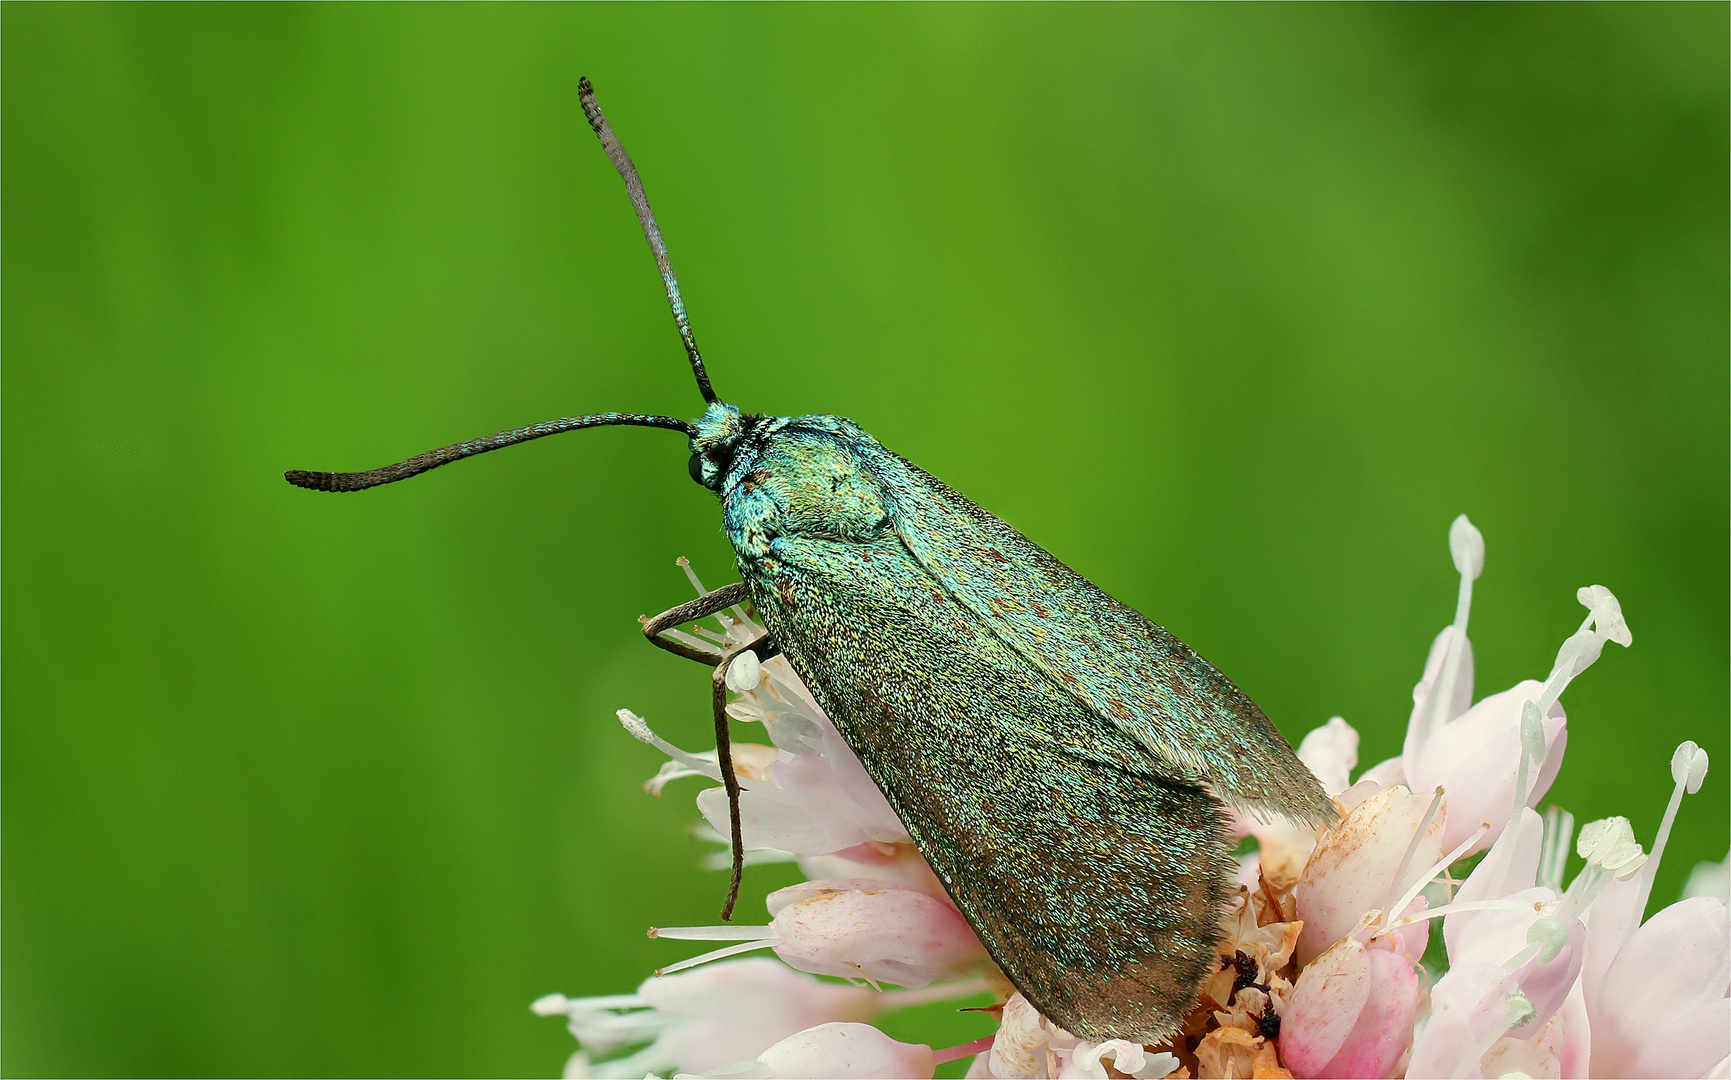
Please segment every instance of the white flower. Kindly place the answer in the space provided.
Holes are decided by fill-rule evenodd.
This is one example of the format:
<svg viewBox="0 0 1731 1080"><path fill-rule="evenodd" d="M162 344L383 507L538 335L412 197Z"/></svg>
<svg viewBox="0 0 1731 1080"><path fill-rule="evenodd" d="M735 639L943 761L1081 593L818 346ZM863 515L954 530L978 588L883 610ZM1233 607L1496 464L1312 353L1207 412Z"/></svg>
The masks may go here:
<svg viewBox="0 0 1731 1080"><path fill-rule="evenodd" d="M1708 767L1707 755L1691 742L1683 743L1670 763L1675 787L1656 837L1652 858L1636 873L1606 887L1604 900L1591 913L1582 983L1591 1030L1591 1062L1595 1076L1693 1077L1724 1070L1731 1051L1731 931L1724 902L1716 897L1690 897L1662 910L1644 924L1639 921L1684 793L1698 792Z"/></svg>
<svg viewBox="0 0 1731 1080"><path fill-rule="evenodd" d="M1576 1075L1587 1061L1594 1076L1701 1076L1731 1053L1731 1004L1724 1001L1731 974L1731 940L1722 903L1711 897L1676 905L1634 930L1684 791L1698 790L1708 762L1694 743L1684 743L1672 757L1676 785L1650 859L1641 849L1626 818L1615 817L1584 826L1576 847L1587 865L1563 893L1556 890L1569 823L1558 813L1546 824L1524 807L1461 889L1453 903L1428 915L1445 914L1445 936L1451 968L1432 991L1432 1018L1415 1040L1409 1068L1427 1075L1494 1075L1507 1066L1534 1075Z"/></svg>

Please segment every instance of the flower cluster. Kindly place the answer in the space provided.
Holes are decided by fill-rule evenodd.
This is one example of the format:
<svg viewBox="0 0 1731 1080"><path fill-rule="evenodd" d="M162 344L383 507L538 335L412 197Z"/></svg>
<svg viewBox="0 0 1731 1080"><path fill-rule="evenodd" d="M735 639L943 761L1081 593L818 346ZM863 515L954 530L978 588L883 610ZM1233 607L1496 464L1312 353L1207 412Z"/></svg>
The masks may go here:
<svg viewBox="0 0 1731 1080"><path fill-rule="evenodd" d="M1221 926L1220 965L1179 1030L1164 1045L1082 1041L1041 1016L999 973L862 767L785 660L743 657L730 668L731 717L764 725L767 745L733 744L748 862L795 860L810 880L770 895L766 925L662 928L651 935L719 946L661 969L633 994L575 999L554 994L533 1003L535 1013L566 1016L579 1045L565 1076L930 1077L939 1064L971 1057L968 1077L1678 1077L1731 1076L1731 945L1725 863L1698 866L1683 899L1643 921L1657 867L1685 793L1698 791L1709 762L1694 742L1677 747L1670 764L1675 787L1649 854L1621 816L1575 827L1567 810L1535 810L1557 776L1568 739L1561 694L1612 643L1633 641L1615 596L1599 585L1578 590L1587 617L1563 643L1550 673L1473 702L1473 654L1467 634L1473 583L1484 567L1483 538L1463 514L1448 533L1461 584L1456 619L1437 636L1417 686L1402 755L1365 769L1354 783L1359 734L1338 716L1305 737L1297 751L1341 811L1329 830L1239 818L1236 830L1256 847L1240 858L1239 889ZM997 998L995 1035L945 1050L893 1040L868 1022L888 1010L987 992ZM682 776L720 780L715 751L687 752L661 739L640 716L620 711L625 729L671 758L645 787L653 793ZM745 644L763 631L738 607L698 635L726 648ZM700 793L697 806L719 837L728 830L726 797L719 786ZM1564 885L1570 842L1586 865ZM1439 930L1447 966L1438 965L1431 938Z"/></svg>

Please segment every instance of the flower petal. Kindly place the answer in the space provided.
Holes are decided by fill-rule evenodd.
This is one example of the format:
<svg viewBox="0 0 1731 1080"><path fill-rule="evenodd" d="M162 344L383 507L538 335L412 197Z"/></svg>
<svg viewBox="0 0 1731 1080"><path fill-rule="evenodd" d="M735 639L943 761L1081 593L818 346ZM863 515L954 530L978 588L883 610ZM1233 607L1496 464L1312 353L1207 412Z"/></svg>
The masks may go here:
<svg viewBox="0 0 1731 1080"><path fill-rule="evenodd" d="M826 983L763 957L715 963L685 973L649 979L639 988L638 996L669 1019L668 1027L654 1042L666 1064L636 1069L639 1077L648 1068L676 1067L695 1072L717 1068L732 1062L752 1059L778 1040L810 1026L832 1020L863 1020L878 1012L877 994L864 988Z"/></svg>
<svg viewBox="0 0 1731 1080"><path fill-rule="evenodd" d="M871 1025L859 1023L827 1023L800 1032L780 1041L759 1055L757 1060L769 1068L771 1078L891 1078L931 1078L935 1066L930 1046L898 1042Z"/></svg>
<svg viewBox="0 0 1731 1080"><path fill-rule="evenodd" d="M1413 849L1413 840L1434 796L1429 793L1420 796L1398 786L1384 789L1355 807L1341 823L1324 835L1312 856L1297 887L1298 917L1304 924L1297 951L1301 963L1319 954L1355 927L1365 912L1395 899L1442 855L1442 835L1452 811L1438 810ZM1407 868L1397 889L1395 878L1404 861Z"/></svg>
<svg viewBox="0 0 1731 1080"><path fill-rule="evenodd" d="M1655 1044L1673 1019L1693 1013L1725 997L1731 982L1731 929L1724 904L1715 898L1700 897L1681 901L1664 909L1631 933L1603 974L1596 991L1588 986L1587 1002L1592 1029L1592 1065L1596 1075L1626 1075L1641 1060L1662 1052ZM1709 1053L1702 1070L1731 1050L1717 1041L1731 1039L1724 1025L1714 1032L1676 1033L1702 1052Z"/></svg>
<svg viewBox="0 0 1731 1080"><path fill-rule="evenodd" d="M1350 772L1358 764L1359 733L1341 717L1332 717L1324 726L1311 730L1302 740L1297 750L1298 759L1308 767L1322 785L1326 794L1333 797L1350 786Z"/></svg>
<svg viewBox="0 0 1731 1080"><path fill-rule="evenodd" d="M774 951L790 965L815 974L867 979L915 988L940 980L970 975L990 963L983 947L956 908L923 892L898 888L860 888L873 882L806 882L771 895L772 928L781 938Z"/></svg>
<svg viewBox="0 0 1731 1080"><path fill-rule="evenodd" d="M1543 685L1529 679L1510 689L1483 699L1460 717L1436 729L1416 759L1408 758L1406 768L1415 790L1427 790L1441 784L1448 792L1450 815L1442 843L1444 850L1452 850L1484 822L1491 825L1490 832L1466 855L1494 844L1513 813L1516 780L1521 756L1521 716L1524 703L1541 697ZM1548 790L1561 764L1566 718L1559 703L1543 718L1546 754L1531 783L1524 805L1535 805Z"/></svg>

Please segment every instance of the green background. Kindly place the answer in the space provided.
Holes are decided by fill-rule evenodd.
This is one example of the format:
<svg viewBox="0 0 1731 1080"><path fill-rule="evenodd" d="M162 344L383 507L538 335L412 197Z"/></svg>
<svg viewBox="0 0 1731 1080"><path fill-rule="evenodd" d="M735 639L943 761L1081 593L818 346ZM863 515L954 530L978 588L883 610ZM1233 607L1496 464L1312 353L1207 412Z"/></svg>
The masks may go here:
<svg viewBox="0 0 1731 1080"><path fill-rule="evenodd" d="M1467 511L1489 542L1472 623L1482 695L1544 673L1582 615L1573 590L1598 581L1620 596L1635 635L1568 690L1571 744L1554 796L1582 819L1626 813L1650 843L1676 742L1696 738L1714 757L1703 795L1687 802L1656 890L1668 902L1693 864L1727 852L1727 6L1298 7L4 6L4 1071L19 1074L555 1074L572 1045L559 1022L529 1015L534 996L625 991L683 947L645 939L644 926L713 922L724 879L699 870L689 783L653 800L638 789L660 758L619 730L612 710L629 705L688 747L705 742L703 673L639 640L635 618L686 599L678 554L716 584L734 579L714 500L687 479L684 440L664 432L611 428L535 443L360 496L317 496L283 484L284 468L356 469L549 416L613 409L695 415L700 407L622 185L580 119L575 81L587 73L646 178L719 390L759 412L842 412L1184 638L1236 679L1294 737L1339 713L1363 731L1365 765L1396 752L1427 645L1454 612L1448 522ZM903 1037L970 1039L985 1021L939 1014ZM748 876L746 920L789 867Z"/></svg>

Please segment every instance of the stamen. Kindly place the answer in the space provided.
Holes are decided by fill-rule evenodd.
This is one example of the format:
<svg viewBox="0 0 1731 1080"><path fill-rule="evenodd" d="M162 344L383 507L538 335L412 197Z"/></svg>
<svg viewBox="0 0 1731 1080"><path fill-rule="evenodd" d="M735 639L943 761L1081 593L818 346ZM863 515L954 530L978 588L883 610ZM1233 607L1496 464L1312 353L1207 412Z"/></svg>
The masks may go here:
<svg viewBox="0 0 1731 1080"><path fill-rule="evenodd" d="M884 992L878 1001L886 1011L959 998L993 990L992 984L982 976L948 983L942 983L919 989L905 989Z"/></svg>
<svg viewBox="0 0 1731 1080"><path fill-rule="evenodd" d="M1395 907L1388 909L1390 919L1411 904L1418 894L1482 838L1490 829L1488 822L1483 824L1453 850L1430 868L1400 899ZM1385 928L1385 932L1401 925L1409 925L1406 919ZM1462 905L1453 905L1455 910L1465 910Z"/></svg>
<svg viewBox="0 0 1731 1080"><path fill-rule="evenodd" d="M1644 910L1652 885L1685 791L1690 794L1698 792L1704 779L1708 765L1708 754L1692 741L1686 741L1677 747L1671 762L1671 772L1674 782L1674 787L1657 833L1649 859L1642 871L1640 910Z"/></svg>
<svg viewBox="0 0 1731 1080"><path fill-rule="evenodd" d="M1534 905L1527 901L1505 900L1472 901L1456 902L1403 917L1388 925L1382 933L1386 934L1431 919L1442 918L1453 914L1478 911L1532 911Z"/></svg>
<svg viewBox="0 0 1731 1080"><path fill-rule="evenodd" d="M701 638L677 629L671 628L660 632L665 636L700 649L712 649L711 643Z"/></svg>
<svg viewBox="0 0 1731 1080"><path fill-rule="evenodd" d="M531 1003L530 1008L538 1016L566 1015L568 1011L568 1000L565 995L558 993L545 995Z"/></svg>
<svg viewBox="0 0 1731 1080"><path fill-rule="evenodd" d="M1610 591L1599 584L1577 589L1577 601L1589 609L1596 632L1602 637L1627 647L1632 644L1632 635L1622 614L1620 604Z"/></svg>
<svg viewBox="0 0 1731 1080"><path fill-rule="evenodd" d="M616 714L624 727L634 738L654 747L688 768L713 780L722 781L721 771L718 765L678 748L655 734L643 719L629 710L621 709Z"/></svg>
<svg viewBox="0 0 1731 1080"><path fill-rule="evenodd" d="M684 970L743 953L771 947L780 942L779 937L770 940L745 942L719 949L656 970L652 973L658 977Z"/></svg>
<svg viewBox="0 0 1731 1080"><path fill-rule="evenodd" d="M736 693L744 694L756 688L762 681L761 663L754 652L746 650L739 653L727 669L724 678L727 688Z"/></svg>
<svg viewBox="0 0 1731 1080"><path fill-rule="evenodd" d="M1572 813L1556 805L1548 807L1544 817L1544 828L1539 867L1536 884L1547 887L1561 894L1575 819Z"/></svg>
<svg viewBox="0 0 1731 1080"><path fill-rule="evenodd" d="M1606 641L1613 641L1625 647L1631 645L1632 639L1615 596L1601 586L1591 586L1577 590L1577 600L1590 610L1579 630L1564 642L1537 704L1541 714L1546 713L1571 681L1598 660Z"/></svg>
<svg viewBox="0 0 1731 1080"><path fill-rule="evenodd" d="M773 940L779 942L779 935L769 926L748 926L719 925L694 927L649 928L648 937L672 940L710 941L752 941Z"/></svg>
<svg viewBox="0 0 1731 1080"><path fill-rule="evenodd" d="M1528 963L1536 958L1542 964L1554 960L1568 940L1568 932L1565 926L1554 918L1542 917L1529 926L1527 934L1528 944L1510 957L1500 966L1506 976L1512 976Z"/></svg>
<svg viewBox="0 0 1731 1080"><path fill-rule="evenodd" d="M695 573L686 557L680 556L676 561L700 596L706 596L709 592ZM715 616L722 629L723 637L717 640L726 641L730 639L725 636L730 632L730 626L727 619L719 613ZM731 609L735 614L736 618L743 622L743 613L740 607L736 606ZM708 633L700 629L699 633Z"/></svg>
<svg viewBox="0 0 1731 1080"><path fill-rule="evenodd" d="M1527 806L1529 771L1529 762L1534 773L1542 768L1545 746L1542 718L1535 701L1523 703L1521 721L1521 753L1518 769L1512 817L1519 817L1520 811Z"/></svg>
<svg viewBox="0 0 1731 1080"><path fill-rule="evenodd" d="M1391 917L1399 913L1388 905L1401 887L1408 869L1419 845L1441 805L1446 790L1441 784L1434 789L1433 797L1427 808L1404 853L1389 887L1384 896L1382 907Z"/></svg>
<svg viewBox="0 0 1731 1080"><path fill-rule="evenodd" d="M572 999L557 993L543 996L532 1003L531 1008L537 1015L546 1016L568 1014L577 1011L592 1011L616 1009L643 1008L649 1003L638 994L605 995Z"/></svg>
<svg viewBox="0 0 1731 1080"><path fill-rule="evenodd" d="M1555 918L1565 923L1576 918L1594 902L1612 880L1627 880L1640 870L1648 858L1633 837L1632 829L1626 817L1612 817L1591 822L1582 828L1577 843L1577 852L1587 861L1587 865L1570 884L1555 912Z"/></svg>
<svg viewBox="0 0 1731 1080"><path fill-rule="evenodd" d="M1547 918L1539 918L1528 930L1528 939L1531 944L1538 947L1537 957L1541 963L1548 963L1554 960L1568 941L1568 932L1566 927L1555 919Z"/></svg>
<svg viewBox="0 0 1731 1080"><path fill-rule="evenodd" d="M995 1043L996 1033L977 1040L940 1050L934 1051L933 1058L935 1064L943 1064L989 1051Z"/></svg>
<svg viewBox="0 0 1731 1080"><path fill-rule="evenodd" d="M1567 638L1561 646L1552 670L1547 679L1536 705L1542 716L1558 700L1571 681L1598 660L1605 640L1591 630L1584 628Z"/></svg>
<svg viewBox="0 0 1731 1080"><path fill-rule="evenodd" d="M781 850L764 848L765 849L749 849L744 853L743 862L744 867L797 862L798 856L793 853ZM699 862L707 870L726 870L731 868L732 862L731 852L727 850L704 855ZM727 840L723 839L718 842L728 844Z"/></svg>
<svg viewBox="0 0 1731 1080"><path fill-rule="evenodd" d="M1433 688L1432 708L1423 742L1430 734L1454 717L1447 715L1454 696L1452 689L1457 679L1464 654L1474 580L1482 573L1484 561L1484 539L1463 513L1451 525L1449 536L1451 556L1461 576L1456 615L1446 653Z"/></svg>
<svg viewBox="0 0 1731 1080"><path fill-rule="evenodd" d="M702 583L691 566L688 558L681 556L676 559L676 564L680 566L690 582L700 596L705 595L710 591Z"/></svg>
<svg viewBox="0 0 1731 1080"><path fill-rule="evenodd" d="M705 776L705 774L685 766L679 762L671 760L663 763L657 773L643 784L644 791L659 798L668 783L676 780L693 777Z"/></svg>

